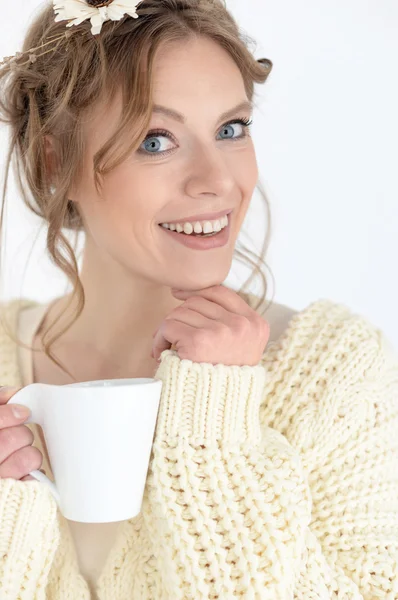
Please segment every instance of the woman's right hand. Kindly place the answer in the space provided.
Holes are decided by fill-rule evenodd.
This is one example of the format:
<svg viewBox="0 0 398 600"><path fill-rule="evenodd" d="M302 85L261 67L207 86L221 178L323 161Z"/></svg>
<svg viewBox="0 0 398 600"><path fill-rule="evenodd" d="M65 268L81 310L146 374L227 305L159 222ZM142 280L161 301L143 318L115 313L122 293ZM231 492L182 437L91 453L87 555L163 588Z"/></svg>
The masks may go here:
<svg viewBox="0 0 398 600"><path fill-rule="evenodd" d="M43 462L43 456L39 449L32 446L34 440L34 436L32 432L27 426L23 424L30 416L30 410L22 405L14 404L7 405L7 403L15 393L21 389L16 387L0 387L0 478L11 478L23 481L36 480L28 474L34 470L40 470ZM21 411L20 415L14 414L17 409Z"/></svg>

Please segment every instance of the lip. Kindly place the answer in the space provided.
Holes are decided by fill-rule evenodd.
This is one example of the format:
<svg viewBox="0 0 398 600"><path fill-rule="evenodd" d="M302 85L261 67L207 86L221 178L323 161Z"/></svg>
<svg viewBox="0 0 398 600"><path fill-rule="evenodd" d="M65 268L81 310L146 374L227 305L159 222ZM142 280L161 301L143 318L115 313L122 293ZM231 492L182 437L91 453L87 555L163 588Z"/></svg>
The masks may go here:
<svg viewBox="0 0 398 600"><path fill-rule="evenodd" d="M206 221L206 220L213 221L219 219L225 216L230 214L233 210L233 208L216 213L209 213L178 219L180 220L169 220L158 223L160 225L163 223L172 224L183 223L187 222Z"/></svg>
<svg viewBox="0 0 398 600"><path fill-rule="evenodd" d="M219 248L227 245L229 241L231 228L231 219L229 219L228 225L219 232L215 236L204 238L192 235L188 235L167 229L159 225L160 229L167 235L170 236L177 242L189 248L196 250L209 250Z"/></svg>

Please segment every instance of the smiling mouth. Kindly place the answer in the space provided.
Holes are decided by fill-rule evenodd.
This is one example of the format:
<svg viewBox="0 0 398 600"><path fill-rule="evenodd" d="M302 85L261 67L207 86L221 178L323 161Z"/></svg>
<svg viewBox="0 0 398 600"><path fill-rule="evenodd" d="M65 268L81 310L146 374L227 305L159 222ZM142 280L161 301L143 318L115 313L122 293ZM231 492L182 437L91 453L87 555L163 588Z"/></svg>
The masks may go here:
<svg viewBox="0 0 398 600"><path fill-rule="evenodd" d="M211 220L207 225L205 220L199 221L200 229L205 229L197 233L194 229L193 221L165 223L159 223L158 225L167 231L173 232L177 234L181 234L188 237L200 237L202 238L213 237L217 235L230 225L231 216L233 211L232 210L219 219L215 219L212 224ZM216 228L214 229L216 230L208 231L210 223L210 229ZM215 224L218 223L218 226Z"/></svg>
<svg viewBox="0 0 398 600"><path fill-rule="evenodd" d="M193 232L189 233L174 231L159 224L159 225L167 236L176 242L178 242L184 246L196 250L211 250L225 246L228 244L230 238L231 224L230 219L227 225L217 232L212 232L205 234L197 234Z"/></svg>
<svg viewBox="0 0 398 600"><path fill-rule="evenodd" d="M176 233L181 234L188 237L201 237L203 238L216 236L216 235L221 232L213 232L204 234L203 232L201 233L197 233L193 232L189 234L185 233L184 231L180 232L174 231L175 230L170 230L166 228L163 228L169 231L173 231L173 233ZM162 227L161 225L158 226Z"/></svg>

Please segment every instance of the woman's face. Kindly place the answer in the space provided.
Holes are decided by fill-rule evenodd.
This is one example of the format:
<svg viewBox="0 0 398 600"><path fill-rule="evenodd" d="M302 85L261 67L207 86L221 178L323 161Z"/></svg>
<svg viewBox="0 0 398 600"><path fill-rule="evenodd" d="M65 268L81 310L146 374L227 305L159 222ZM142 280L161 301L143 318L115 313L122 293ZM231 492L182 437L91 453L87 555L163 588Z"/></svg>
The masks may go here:
<svg viewBox="0 0 398 600"><path fill-rule="evenodd" d="M246 127L236 120L251 118L251 107L232 110L247 99L241 74L234 62L222 48L204 37L188 43L175 43L162 53L155 65L154 78L154 103L182 114L181 120L160 112L153 112L149 129L139 149L103 180L103 198L99 198L95 189L92 168L87 166L78 187L69 197L77 203L85 224L90 260L100 261L95 268L109 269L116 264L127 275L156 284L187 289L198 289L222 283L230 271L235 243L258 179L258 171L253 143ZM169 234L159 223L198 221L192 216L231 210L229 240L224 246L205 250L194 249L181 244L176 238L187 234ZM114 130L121 109L119 97L112 105L99 107L86 124L87 141L85 163L92 166L92 157ZM221 115L231 110L227 118Z"/></svg>

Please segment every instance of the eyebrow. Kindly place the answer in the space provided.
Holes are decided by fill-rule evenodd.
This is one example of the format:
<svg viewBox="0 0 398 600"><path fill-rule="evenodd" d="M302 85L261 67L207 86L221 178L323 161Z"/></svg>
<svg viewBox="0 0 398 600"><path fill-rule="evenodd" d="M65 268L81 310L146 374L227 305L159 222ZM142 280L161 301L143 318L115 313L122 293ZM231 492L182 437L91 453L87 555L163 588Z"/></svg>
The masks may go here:
<svg viewBox="0 0 398 600"><path fill-rule="evenodd" d="M187 121L184 115L170 108L160 105L155 104L153 108L153 113L163 114L179 122L184 123ZM253 103L247 100L242 102L233 108L225 112L220 116L220 120L224 120L235 115L238 111L247 110L251 112L253 109Z"/></svg>

